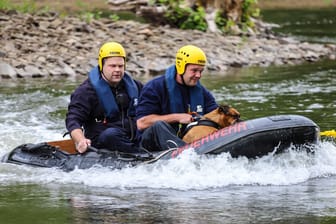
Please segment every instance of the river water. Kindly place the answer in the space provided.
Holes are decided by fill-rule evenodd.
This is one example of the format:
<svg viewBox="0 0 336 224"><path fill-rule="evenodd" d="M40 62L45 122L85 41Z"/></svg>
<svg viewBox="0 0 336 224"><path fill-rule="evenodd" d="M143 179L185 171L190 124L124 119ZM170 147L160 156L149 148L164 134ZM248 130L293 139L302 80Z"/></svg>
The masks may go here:
<svg viewBox="0 0 336 224"><path fill-rule="evenodd" d="M322 138L315 154L309 154L292 149L280 155L268 156L254 160L243 158L234 159L226 154L207 158L196 155L187 149L178 159L119 170L110 170L106 168L93 168L89 170L77 170L67 173L54 169L34 168L0 163L0 223L180 223L274 223L278 224L291 223L336 223L336 140ZM319 125L322 131L336 129L336 61L322 61L317 63L294 66L259 68L233 69L222 75L206 74L202 81L214 94L219 103L229 103L241 112L243 119L248 119L277 114L299 114L309 117ZM32 80L2 80L0 84L0 157L21 143L34 143L61 139L64 132L64 119L70 93L83 80L63 79L36 79ZM319 12L317 16L323 18L324 13Z"/></svg>

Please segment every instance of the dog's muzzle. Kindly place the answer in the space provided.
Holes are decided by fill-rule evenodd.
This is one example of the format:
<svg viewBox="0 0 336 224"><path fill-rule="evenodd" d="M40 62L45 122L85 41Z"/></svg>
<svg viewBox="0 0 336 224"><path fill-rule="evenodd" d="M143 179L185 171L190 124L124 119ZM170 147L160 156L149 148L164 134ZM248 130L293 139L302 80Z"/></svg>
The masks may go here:
<svg viewBox="0 0 336 224"><path fill-rule="evenodd" d="M240 115L233 115L232 118L233 116L234 120L233 124L238 123L242 121L243 121L240 117Z"/></svg>

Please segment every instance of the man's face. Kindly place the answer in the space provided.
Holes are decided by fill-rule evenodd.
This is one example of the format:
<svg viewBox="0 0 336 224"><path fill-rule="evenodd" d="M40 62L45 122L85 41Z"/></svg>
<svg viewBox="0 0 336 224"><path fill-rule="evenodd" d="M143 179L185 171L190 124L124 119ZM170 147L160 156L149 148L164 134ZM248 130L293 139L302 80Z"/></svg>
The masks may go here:
<svg viewBox="0 0 336 224"><path fill-rule="evenodd" d="M121 80L123 77L125 70L125 62L123 57L110 57L105 59L102 71L104 79L106 79L109 83L113 85L117 85Z"/></svg>
<svg viewBox="0 0 336 224"><path fill-rule="evenodd" d="M185 72L182 78L183 78L186 85L189 86L193 86L197 85L198 80L201 78L203 70L204 70L204 66L200 65L192 64L188 64L186 67Z"/></svg>

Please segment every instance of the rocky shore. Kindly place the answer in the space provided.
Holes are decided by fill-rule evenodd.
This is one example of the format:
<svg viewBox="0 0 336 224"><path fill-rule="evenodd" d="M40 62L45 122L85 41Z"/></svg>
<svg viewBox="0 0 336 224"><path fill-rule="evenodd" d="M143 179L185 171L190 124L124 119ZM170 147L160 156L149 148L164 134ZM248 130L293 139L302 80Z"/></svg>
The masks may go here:
<svg viewBox="0 0 336 224"><path fill-rule="evenodd" d="M175 54L178 48L186 44L195 44L204 50L208 59L207 71L225 72L229 67L263 66L301 63L305 61L313 62L325 58L335 59L336 46L329 44L315 44L304 42L300 42L292 38L275 36L270 30L270 25L258 22L258 31L247 36L231 36L215 33L186 30L179 30L161 26L157 27L132 21L120 21L114 22L108 19L91 20L89 23L76 17L69 17L61 18L55 13L50 12L37 15L22 14L14 11L1 11L0 16L0 77L4 79L13 79L33 77L81 76L86 75L93 65L97 65L98 50L102 43L109 41L117 41L124 45L127 55L127 69L134 77L143 77L154 76L161 73L166 67L174 63Z"/></svg>

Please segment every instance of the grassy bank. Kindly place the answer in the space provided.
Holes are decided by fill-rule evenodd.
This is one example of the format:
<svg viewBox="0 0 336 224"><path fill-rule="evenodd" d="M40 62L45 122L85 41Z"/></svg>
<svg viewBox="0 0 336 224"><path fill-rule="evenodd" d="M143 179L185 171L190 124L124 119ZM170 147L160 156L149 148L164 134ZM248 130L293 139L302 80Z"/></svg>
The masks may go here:
<svg viewBox="0 0 336 224"><path fill-rule="evenodd" d="M258 0L258 4L259 8L264 9L304 9L319 8L332 7L336 7L336 0L294 0L296 1L290 0Z"/></svg>
<svg viewBox="0 0 336 224"><path fill-rule="evenodd" d="M102 11L108 10L108 5L105 0L52 0L54 1L46 0L23 0L25 1L19 0L0 0L0 4L1 8L14 9L25 12L46 11L55 11L65 15L76 14L84 12Z"/></svg>
<svg viewBox="0 0 336 224"><path fill-rule="evenodd" d="M0 6L19 9L21 11L29 12L33 12L37 10L56 11L66 14L78 13L98 11L106 11L109 7L106 0L52 0L54 1L46 0L0 0ZM262 9L269 9L292 8L296 9L301 8L315 8L332 7L336 7L336 0L295 0L297 1L289 0L258 0L258 7Z"/></svg>

